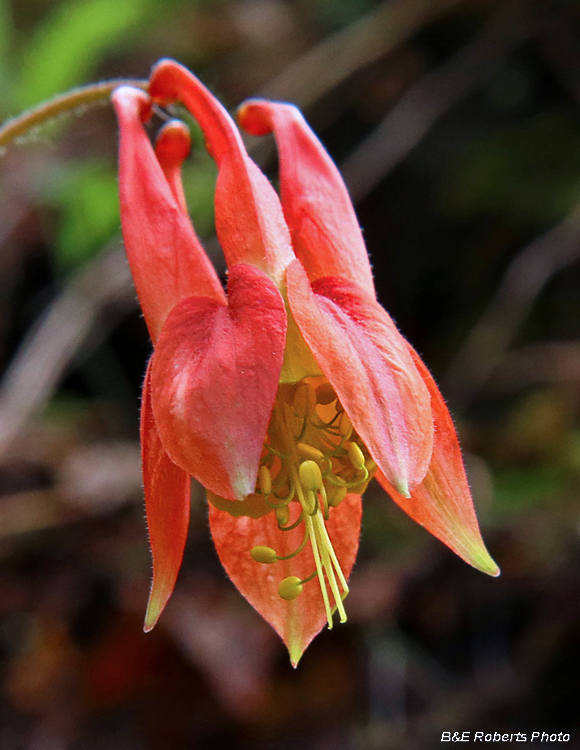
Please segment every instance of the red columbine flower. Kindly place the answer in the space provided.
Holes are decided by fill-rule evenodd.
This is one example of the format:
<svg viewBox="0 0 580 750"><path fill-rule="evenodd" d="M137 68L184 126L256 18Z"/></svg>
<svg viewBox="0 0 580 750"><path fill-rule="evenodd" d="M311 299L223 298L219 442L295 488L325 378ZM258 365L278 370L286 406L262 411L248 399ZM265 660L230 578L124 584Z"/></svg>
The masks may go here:
<svg viewBox="0 0 580 750"><path fill-rule="evenodd" d="M182 66L166 59L153 68L148 95L134 88L118 88L113 97L120 124L120 185L123 234L136 288L154 346L143 389L141 432L146 505L154 573L145 626L153 628L173 589L182 558L189 518L190 475L207 488L211 531L221 562L240 591L281 635L295 664L311 640L337 609L342 622L346 617L343 601L359 543L361 496L373 474L404 510L473 566L493 575L498 571L481 540L453 425L442 398L426 368L376 300L369 261L351 202L338 171L295 107L287 104L250 100L239 111L240 126L255 135L273 132L279 148L281 200L246 152L234 122L206 88ZM219 170L215 198L216 228L229 268L227 297L191 226L180 181L180 167L190 148L188 130L176 120L163 126L153 150L143 127L155 105L180 100L200 124Z"/></svg>

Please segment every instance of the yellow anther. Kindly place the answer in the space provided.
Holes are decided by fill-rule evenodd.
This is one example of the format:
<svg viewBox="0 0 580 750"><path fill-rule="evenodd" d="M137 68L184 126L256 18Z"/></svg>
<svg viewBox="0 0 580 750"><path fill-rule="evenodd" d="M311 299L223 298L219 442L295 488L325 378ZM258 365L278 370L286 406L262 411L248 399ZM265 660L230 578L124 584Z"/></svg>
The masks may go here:
<svg viewBox="0 0 580 750"><path fill-rule="evenodd" d="M266 496L270 495L272 491L272 486L271 475L269 470L267 466L262 465L259 469L258 476L258 482L259 488L262 494Z"/></svg>
<svg viewBox="0 0 580 750"><path fill-rule="evenodd" d="M303 589L303 585L300 579L295 576L289 576L281 581L278 588L278 592L280 597L286 600L292 600L299 596Z"/></svg>
<svg viewBox="0 0 580 750"><path fill-rule="evenodd" d="M327 382L322 384L316 388L316 402L322 405L326 405L330 404L337 399L337 395L334 389L330 383Z"/></svg>
<svg viewBox="0 0 580 750"><path fill-rule="evenodd" d="M310 385L303 381L298 384L294 393L293 402L293 409L296 416L305 419L314 409L314 394Z"/></svg>
<svg viewBox="0 0 580 750"><path fill-rule="evenodd" d="M347 493L347 487L331 487L327 492L327 497L329 506L333 507L337 507L344 499Z"/></svg>
<svg viewBox="0 0 580 750"><path fill-rule="evenodd" d="M340 421L339 429L341 436L344 440L348 440L351 435L353 430L353 426L351 421L346 412L343 412Z"/></svg>
<svg viewBox="0 0 580 750"><path fill-rule="evenodd" d="M325 457L322 452L316 448L305 443L298 443L296 446L297 451L302 458L309 459L313 461L317 461Z"/></svg>
<svg viewBox="0 0 580 750"><path fill-rule="evenodd" d="M287 506L283 506L275 509L275 514L277 521L279 525L283 526L287 525L290 519L290 510Z"/></svg>
<svg viewBox="0 0 580 750"><path fill-rule="evenodd" d="M312 460L307 460L302 462L299 468L299 476L302 487L307 491L316 492L322 485L322 477L320 469L317 463Z"/></svg>
<svg viewBox="0 0 580 750"><path fill-rule="evenodd" d="M277 561L278 557L276 553L272 548L265 546L256 546L251 549L250 554L255 561L260 563L271 564Z"/></svg>
<svg viewBox="0 0 580 750"><path fill-rule="evenodd" d="M358 444L351 442L346 446L347 448L348 454L351 462L355 469L361 471L365 466L365 460L364 455Z"/></svg>

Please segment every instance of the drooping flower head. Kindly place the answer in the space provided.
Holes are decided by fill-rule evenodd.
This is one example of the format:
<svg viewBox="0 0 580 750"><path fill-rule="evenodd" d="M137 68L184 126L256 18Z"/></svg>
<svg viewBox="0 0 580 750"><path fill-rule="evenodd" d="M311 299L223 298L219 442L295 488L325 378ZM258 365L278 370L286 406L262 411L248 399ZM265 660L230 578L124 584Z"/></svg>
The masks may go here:
<svg viewBox="0 0 580 750"><path fill-rule="evenodd" d="M112 96L120 124L120 189L123 236L137 292L154 346L143 389L141 431L146 507L153 561L153 577L145 628L155 625L175 585L187 534L191 475L207 489L211 532L221 561L235 585L284 639L294 664L326 621L331 628L334 610L344 622L348 578L357 553L361 513L361 495L374 475L398 505L472 565L494 576L498 572L481 539L453 425L443 400L428 371L376 299L368 257L349 196L335 166L295 106L252 99L238 110L239 125L254 136L273 132L279 150L281 198L247 154L237 127L216 99L189 71L173 61L163 60L152 71L148 93L123 86ZM219 170L215 194L216 231L228 265L227 296L188 219L179 170L190 146L186 125L173 119L162 128L153 149L144 128L154 105L164 106L176 101L183 103L200 125Z"/></svg>

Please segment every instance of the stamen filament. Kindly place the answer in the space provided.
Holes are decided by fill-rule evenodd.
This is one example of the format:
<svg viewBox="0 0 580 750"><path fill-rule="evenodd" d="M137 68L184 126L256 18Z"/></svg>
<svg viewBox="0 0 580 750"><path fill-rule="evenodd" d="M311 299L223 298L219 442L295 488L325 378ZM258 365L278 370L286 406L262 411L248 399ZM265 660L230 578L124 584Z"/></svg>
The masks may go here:
<svg viewBox="0 0 580 750"><path fill-rule="evenodd" d="M323 536L328 550L344 591L343 599L349 592L349 588L341 568L326 528L324 524L321 524Z"/></svg>
<svg viewBox="0 0 580 750"><path fill-rule="evenodd" d="M357 479L350 482L346 482L344 486L349 487L354 487L363 483L367 481L369 474L368 470L365 466L361 471L363 472L363 477Z"/></svg>
<svg viewBox="0 0 580 750"><path fill-rule="evenodd" d="M310 425L318 429L325 431L331 431L333 427L333 424L339 415L337 414L328 422L326 422L319 417L315 419L310 419L309 421ZM339 432L337 428L337 433Z"/></svg>
<svg viewBox="0 0 580 750"><path fill-rule="evenodd" d="M294 485L292 482L290 485L290 490L288 495L283 498L280 497L274 493L274 497L276 497L282 504L283 505L287 505L292 499L295 495L296 494Z"/></svg>
<svg viewBox="0 0 580 750"><path fill-rule="evenodd" d="M302 441L305 435L308 424L308 419L304 418L301 430L299 434L296 439L296 443Z"/></svg>
<svg viewBox="0 0 580 750"><path fill-rule="evenodd" d="M342 447L345 441L344 439L341 439L341 443L337 444L331 441L327 435L321 430L319 437L321 441L334 451ZM334 437L339 438L341 435L337 434L332 436Z"/></svg>
<svg viewBox="0 0 580 750"><path fill-rule="evenodd" d="M290 525L286 526L282 526L278 523L278 528L282 531L290 531L297 527L303 522L304 518L304 512L301 512L297 520Z"/></svg>
<svg viewBox="0 0 580 750"><path fill-rule="evenodd" d="M319 491L322 499L322 509L324 520L329 520L329 506L328 499L324 485L322 484Z"/></svg>
<svg viewBox="0 0 580 750"><path fill-rule="evenodd" d="M277 502L268 499L272 496L265 497L264 499L267 505L274 509L275 509L287 506L291 500L293 495L279 500L281 501ZM274 497L278 497L275 494Z"/></svg>
<svg viewBox="0 0 580 750"><path fill-rule="evenodd" d="M265 447L268 451L282 459L287 460L289 457L289 455L283 453L273 448L270 444L266 444Z"/></svg>
<svg viewBox="0 0 580 750"><path fill-rule="evenodd" d="M342 599L337 584L332 564L329 555L329 544L322 538L320 541L320 549L325 572L333 594L340 617L340 620L343 624L347 618ZM320 512L315 518L315 522L318 527L318 531L322 537L320 526L325 531L324 523ZM326 540L330 541L326 535Z"/></svg>
<svg viewBox="0 0 580 750"><path fill-rule="evenodd" d="M277 555L277 560L286 560L291 559L299 554L304 548L309 538L309 530L306 526L303 540L297 549L293 552L285 556L281 556Z"/></svg>
<svg viewBox="0 0 580 750"><path fill-rule="evenodd" d="M314 558L323 599L328 623L328 628L332 629L333 625L332 620L332 613L329 600L318 548L314 526L312 517L307 516L305 520L310 536L312 550Z"/></svg>
<svg viewBox="0 0 580 750"><path fill-rule="evenodd" d="M324 475L324 479L328 480L332 484L337 487L343 488L347 486L346 481L342 479L342 477L337 476L333 475L331 471L329 473Z"/></svg>

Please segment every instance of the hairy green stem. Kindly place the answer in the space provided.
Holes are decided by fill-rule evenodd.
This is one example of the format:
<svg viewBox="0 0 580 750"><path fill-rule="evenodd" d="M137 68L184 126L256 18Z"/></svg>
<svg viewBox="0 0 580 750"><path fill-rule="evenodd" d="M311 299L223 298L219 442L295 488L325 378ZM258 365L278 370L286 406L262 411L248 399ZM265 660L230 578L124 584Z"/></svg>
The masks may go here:
<svg viewBox="0 0 580 750"><path fill-rule="evenodd" d="M4 147L17 138L39 125L59 115L98 101L108 98L113 91L120 86L127 85L147 90L148 81L141 79L115 79L73 89L22 113L22 114L7 121L0 127L0 148Z"/></svg>

